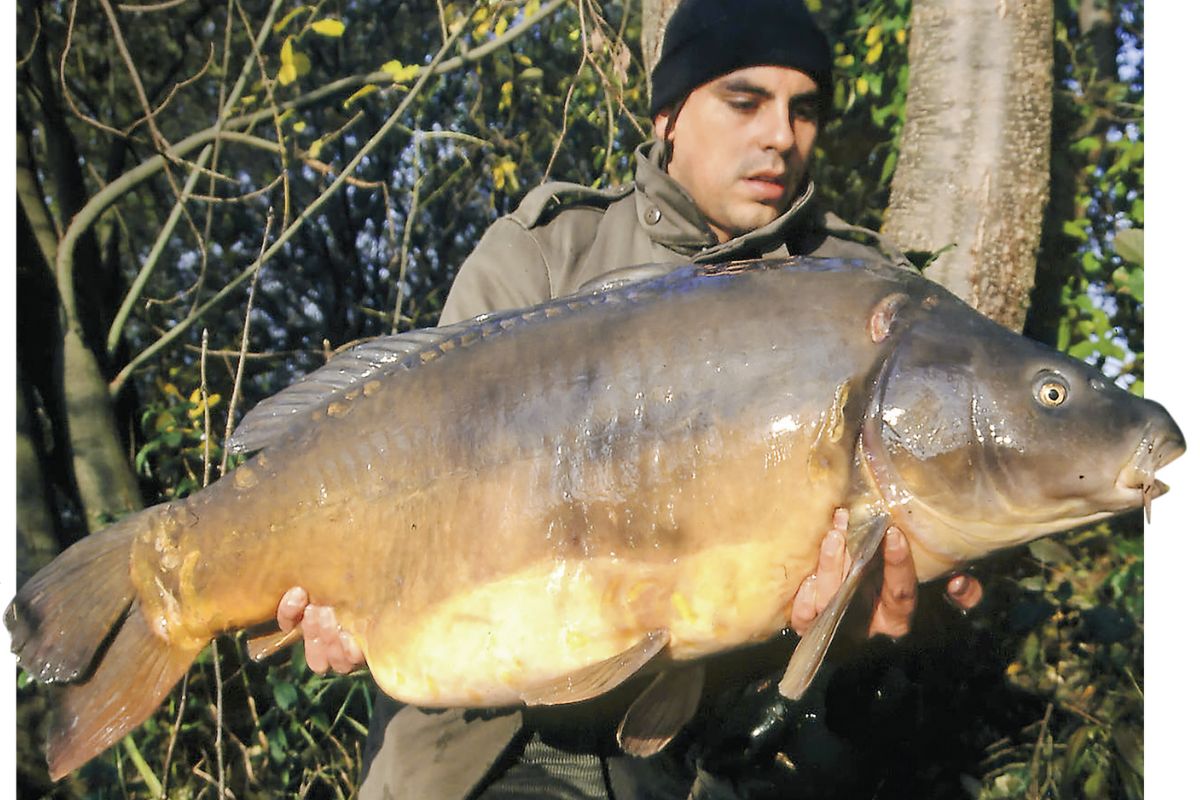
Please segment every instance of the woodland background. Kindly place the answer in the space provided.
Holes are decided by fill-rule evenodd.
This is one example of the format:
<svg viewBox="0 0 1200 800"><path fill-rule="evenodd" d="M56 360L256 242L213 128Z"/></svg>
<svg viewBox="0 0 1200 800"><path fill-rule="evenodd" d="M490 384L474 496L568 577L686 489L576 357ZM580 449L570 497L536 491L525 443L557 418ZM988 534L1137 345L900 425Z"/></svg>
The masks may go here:
<svg viewBox="0 0 1200 800"><path fill-rule="evenodd" d="M162 3L32 0L18 4L16 63L18 573L23 578L76 539L135 508L193 492L224 470L220 441L244 410L361 338L434 323L455 270L489 224L546 177L603 185L631 179L633 146L648 136L646 61L665 11L659 2L294 2L290 0L168 0ZM822 133L814 170L823 201L844 219L886 232L936 277L1008 324L1100 366L1140 393L1144 360L1143 2L1050 0L1002 3L1008 13L973 16L949 0L808 1L835 43L837 116ZM916 631L896 646L875 643L831 677L822 719L831 743L816 766L809 749L746 790L844 797L1141 797L1143 792L1143 547L1140 521L1126 519L1006 555L981 568L989 611L960 619L930 589L922 597ZM373 686L367 676L314 677L298 655L266 666L250 664L234 640L226 638L208 651L160 714L107 755L54 788L46 781L37 728L45 712L43 693L18 675L18 789L23 797L349 796L356 782ZM971 130L1009 124L998 152L972 145ZM861 697L856 686L889 686L882 697ZM967 130L943 123L968 106Z"/></svg>

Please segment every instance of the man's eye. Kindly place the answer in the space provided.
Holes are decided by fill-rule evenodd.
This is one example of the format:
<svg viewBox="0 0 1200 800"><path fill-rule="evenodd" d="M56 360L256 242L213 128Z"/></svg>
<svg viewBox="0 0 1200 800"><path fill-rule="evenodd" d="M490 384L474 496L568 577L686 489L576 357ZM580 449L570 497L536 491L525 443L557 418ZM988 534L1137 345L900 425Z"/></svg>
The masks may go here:
<svg viewBox="0 0 1200 800"><path fill-rule="evenodd" d="M757 104L755 100L747 98L732 98L727 101L729 106L735 110L741 112L749 112L754 110Z"/></svg>
<svg viewBox="0 0 1200 800"><path fill-rule="evenodd" d="M819 114L818 104L814 102L797 103L792 110L796 118L806 120L814 120L818 118Z"/></svg>

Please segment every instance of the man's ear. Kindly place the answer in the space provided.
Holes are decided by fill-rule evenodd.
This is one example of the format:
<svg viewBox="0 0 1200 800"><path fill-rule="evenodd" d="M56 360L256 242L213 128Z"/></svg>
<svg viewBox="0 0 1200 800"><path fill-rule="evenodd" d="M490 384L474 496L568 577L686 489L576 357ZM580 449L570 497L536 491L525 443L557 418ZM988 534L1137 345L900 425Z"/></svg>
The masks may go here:
<svg viewBox="0 0 1200 800"><path fill-rule="evenodd" d="M664 141L669 141L673 138L674 128L672 124L673 110L669 107L658 112L653 121L653 126L655 137Z"/></svg>

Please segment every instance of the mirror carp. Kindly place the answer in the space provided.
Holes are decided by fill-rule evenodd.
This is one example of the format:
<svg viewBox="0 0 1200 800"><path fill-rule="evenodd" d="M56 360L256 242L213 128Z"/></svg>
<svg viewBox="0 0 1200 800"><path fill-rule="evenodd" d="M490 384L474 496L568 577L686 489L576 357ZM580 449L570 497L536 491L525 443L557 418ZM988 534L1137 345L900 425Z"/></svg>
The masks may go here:
<svg viewBox="0 0 1200 800"><path fill-rule="evenodd" d="M255 456L195 495L136 513L70 547L22 587L4 616L21 664L38 681L61 685L48 742L49 771L56 780L98 754L151 714L214 635L269 621L288 587L305 586L314 604L333 606L344 630L355 637L381 690L424 708L568 703L594 697L643 672L658 675L631 707L618 735L625 750L644 755L660 750L697 709L703 657L779 635L800 582L816 568L819 544L836 506L850 511L851 575L799 645L778 688L786 698L803 694L889 521L906 531L921 581L932 579L991 552L1144 506L1166 489L1154 474L1185 450L1182 432L1161 405L1130 395L1092 367L1003 329L915 271L831 260L788 259L638 269L595 290L446 327L375 339L343 354L249 412L228 446Z"/></svg>

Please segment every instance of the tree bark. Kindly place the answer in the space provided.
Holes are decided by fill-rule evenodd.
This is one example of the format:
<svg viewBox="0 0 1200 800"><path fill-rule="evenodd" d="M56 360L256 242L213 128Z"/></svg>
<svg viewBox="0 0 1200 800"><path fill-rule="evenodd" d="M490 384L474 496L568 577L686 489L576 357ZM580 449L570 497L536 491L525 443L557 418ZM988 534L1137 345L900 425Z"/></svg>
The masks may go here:
<svg viewBox="0 0 1200 800"><path fill-rule="evenodd" d="M934 254L946 248L925 273L992 318L1017 331L1022 329L1033 283L1044 209L1048 196L1053 64L1053 6L1051 0L999 0L985 4L972 0L914 0L910 25L908 110L889 206L885 214L884 233L906 250Z"/></svg>
<svg viewBox="0 0 1200 800"><path fill-rule="evenodd" d="M51 560L59 551L59 542L53 513L43 488L50 483L43 478L42 460L37 440L38 427L34 423L27 401L28 386L19 374L16 388L17 418L16 455L17 575L20 584Z"/></svg>
<svg viewBox="0 0 1200 800"><path fill-rule="evenodd" d="M23 363L34 365L41 378L34 380L57 422L56 439L70 459L69 471L90 532L104 526L114 515L141 507L139 487L119 433L100 356L103 351L104 314L98 301L99 285L109 283L97 274L100 259L94 237L85 235L73 255L86 268L87 276L73 281L54 280L50 266L57 261L60 246L37 173L33 168L24 127L18 124L17 194L24 235L18 237L19 273L48 288L37 295L44 302L19 309L19 349L30 358ZM39 89L36 99L47 122L38 131L46 139L46 159L38 167L48 180L64 220L68 220L85 204L87 196L76 148L57 100L43 41L30 61L34 83ZM47 286L56 284L57 294Z"/></svg>
<svg viewBox="0 0 1200 800"><path fill-rule="evenodd" d="M643 0L642 7L642 27L641 44L646 77L648 82L654 67L658 62L661 52L662 42L667 22L681 0Z"/></svg>

